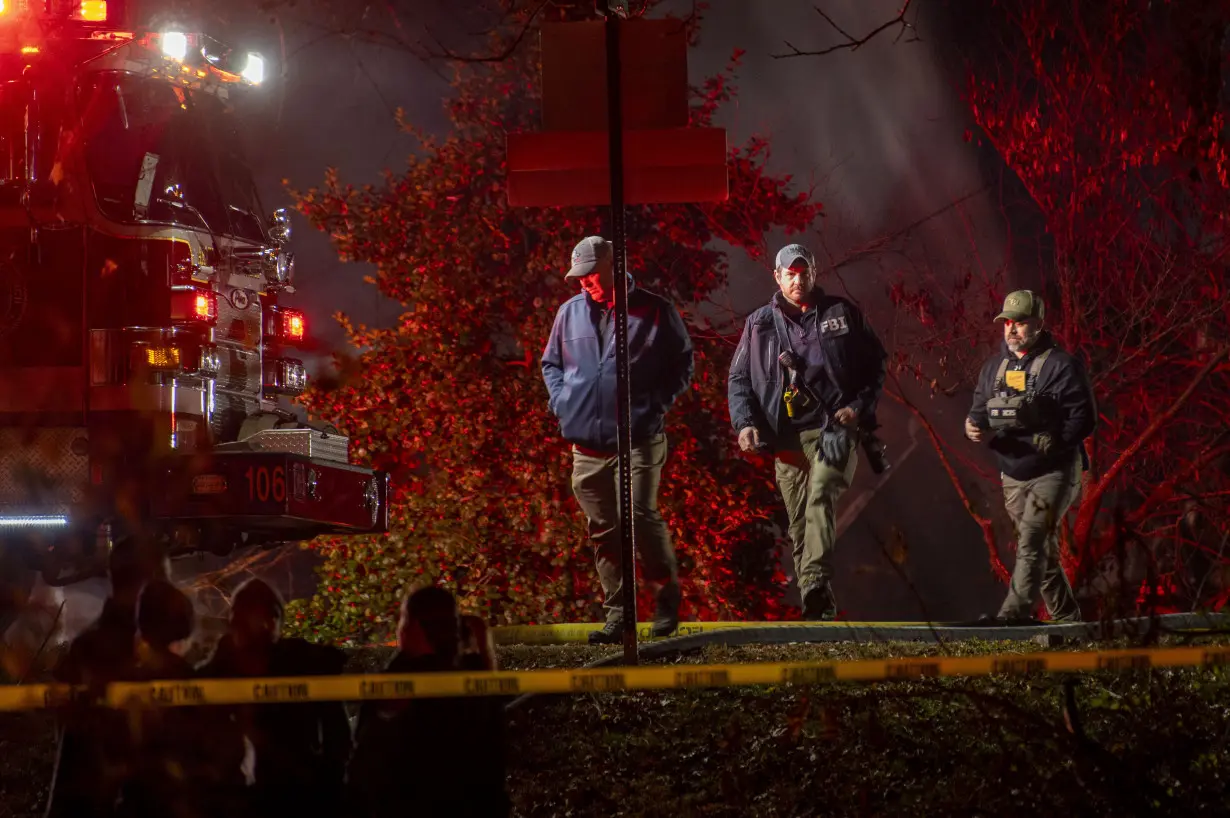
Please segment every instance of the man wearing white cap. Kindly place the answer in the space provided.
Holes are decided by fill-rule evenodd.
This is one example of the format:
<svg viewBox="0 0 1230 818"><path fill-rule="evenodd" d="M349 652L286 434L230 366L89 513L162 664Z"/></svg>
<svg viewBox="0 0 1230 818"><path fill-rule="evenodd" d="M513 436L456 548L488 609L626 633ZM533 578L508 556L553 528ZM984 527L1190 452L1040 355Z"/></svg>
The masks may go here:
<svg viewBox="0 0 1230 818"><path fill-rule="evenodd" d="M590 538L594 542L597 569L605 597L606 622L603 629L589 634L591 644L618 644L625 614L622 599L622 558L618 533L617 433L616 424L617 389L615 352L613 247L600 236L589 236L575 246L566 278L579 282L582 292L560 306L541 361L552 413L558 418L562 435L573 447L573 492L587 519ZM693 369L692 343L679 312L666 299L635 286L629 275L628 316L628 347L630 375L632 516L635 540L646 580L658 588L652 635L667 636L678 627L680 596L676 560L670 533L658 509L658 489L667 454L664 414L690 385Z"/></svg>
<svg viewBox="0 0 1230 818"><path fill-rule="evenodd" d="M859 310L848 300L827 294L816 285L816 262L809 249L793 243L781 249L776 258L774 276L779 289L771 301L748 317L729 372L728 395L731 420L742 451L770 450L774 453L776 478L787 510L797 584L802 598L804 619L832 620L838 612L832 586L836 502L852 482L857 463L856 445L876 430L875 409L885 375L886 352ZM885 466L872 462L877 473Z"/></svg>

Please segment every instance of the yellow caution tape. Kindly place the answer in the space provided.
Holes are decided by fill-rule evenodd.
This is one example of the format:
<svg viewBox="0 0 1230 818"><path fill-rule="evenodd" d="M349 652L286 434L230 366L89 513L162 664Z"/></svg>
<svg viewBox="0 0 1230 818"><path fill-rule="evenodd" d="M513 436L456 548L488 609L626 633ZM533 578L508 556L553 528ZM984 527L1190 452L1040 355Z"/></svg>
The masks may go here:
<svg viewBox="0 0 1230 818"><path fill-rule="evenodd" d="M587 643L589 633L603 628L603 623L571 623L516 626L499 626L492 629L493 639L497 645L529 645ZM815 621L733 622L715 622L682 622L670 638L694 635L722 630L754 628L846 628L856 625L859 629L907 626L927 627L926 623L913 622L859 622ZM652 622L642 622L637 625L637 641L651 641Z"/></svg>
<svg viewBox="0 0 1230 818"><path fill-rule="evenodd" d="M1106 671L1121 672L1170 667L1218 667L1230 665L1230 646L1075 652L1058 652L962 657L742 664L647 666L600 669L505 671L472 673L396 674L115 683L108 687L103 703L108 707L258 704L470 696L509 696L531 693L556 694L756 685L792 685L842 681L874 681L1052 672ZM69 704L79 692L65 686L37 685L0 687L0 711L48 708Z"/></svg>

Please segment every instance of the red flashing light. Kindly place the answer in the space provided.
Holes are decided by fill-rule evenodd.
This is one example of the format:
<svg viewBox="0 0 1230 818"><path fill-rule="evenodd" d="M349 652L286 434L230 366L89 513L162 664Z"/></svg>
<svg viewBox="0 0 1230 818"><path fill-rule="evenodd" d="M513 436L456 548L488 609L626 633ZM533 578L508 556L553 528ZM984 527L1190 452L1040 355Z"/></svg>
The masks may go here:
<svg viewBox="0 0 1230 818"><path fill-rule="evenodd" d="M305 336L306 322L302 313L295 311L285 311L282 315L282 331L283 337L290 341L302 341Z"/></svg>
<svg viewBox="0 0 1230 818"><path fill-rule="evenodd" d="M216 302L211 298L209 294L202 293L198 293L195 298L194 307L194 316L199 319L203 320L207 320L215 316L216 312Z"/></svg>
<svg viewBox="0 0 1230 818"><path fill-rule="evenodd" d="M191 288L173 290L171 306L171 320L178 322L194 323L199 322L211 323L217 319L217 296L213 291Z"/></svg>
<svg viewBox="0 0 1230 818"><path fill-rule="evenodd" d="M306 319L303 313L298 310L275 307L270 307L269 314L265 326L265 337L287 344L295 344L303 342L306 337Z"/></svg>

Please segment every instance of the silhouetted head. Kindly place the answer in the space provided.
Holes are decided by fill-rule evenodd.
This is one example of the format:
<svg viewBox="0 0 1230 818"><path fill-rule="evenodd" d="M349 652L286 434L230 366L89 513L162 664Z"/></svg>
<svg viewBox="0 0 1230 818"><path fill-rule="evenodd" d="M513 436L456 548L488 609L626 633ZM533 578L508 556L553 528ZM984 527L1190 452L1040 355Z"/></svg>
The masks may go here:
<svg viewBox="0 0 1230 818"><path fill-rule="evenodd" d="M112 590L112 597L122 604L134 605L144 585L155 580L165 580L170 575L170 566L164 550L155 544L128 537L114 542L109 553L108 572Z"/></svg>
<svg viewBox="0 0 1230 818"><path fill-rule="evenodd" d="M195 611L192 603L186 594L165 579L157 579L146 584L139 597L136 619L138 631L142 639L154 648L166 650L176 643L191 638L195 625Z"/></svg>
<svg viewBox="0 0 1230 818"><path fill-rule="evenodd" d="M431 653L442 659L453 660L460 651L461 631L461 620L456 599L451 592L438 586L431 585L414 589L404 598L398 630L399 648L404 652L412 654L420 653L424 646L415 644L419 638L414 632L416 625Z"/></svg>
<svg viewBox="0 0 1230 818"><path fill-rule="evenodd" d="M280 639L283 620L284 604L277 592L263 580L255 578L246 582L238 589L233 597L230 624L230 633L240 647L251 647L270 646Z"/></svg>

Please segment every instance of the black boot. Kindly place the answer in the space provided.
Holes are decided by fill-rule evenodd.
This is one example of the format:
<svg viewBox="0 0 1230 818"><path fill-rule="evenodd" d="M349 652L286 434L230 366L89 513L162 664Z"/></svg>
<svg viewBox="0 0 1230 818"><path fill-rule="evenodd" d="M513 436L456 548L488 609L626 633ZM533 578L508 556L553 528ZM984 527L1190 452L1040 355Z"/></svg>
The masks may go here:
<svg viewBox="0 0 1230 818"><path fill-rule="evenodd" d="M601 630L593 631L588 634L588 643L592 645L605 644L620 644L622 640L623 623L622 620L611 620L606 622L604 626Z"/></svg>
<svg viewBox="0 0 1230 818"><path fill-rule="evenodd" d="M679 623L679 610L681 599L681 591L677 581L663 586L658 593L656 603L655 613L652 625L651 634L654 638L668 637L677 630Z"/></svg>
<svg viewBox="0 0 1230 818"><path fill-rule="evenodd" d="M811 621L830 621L835 619L837 614L837 608L831 588L827 582L808 589L803 595L803 619Z"/></svg>

